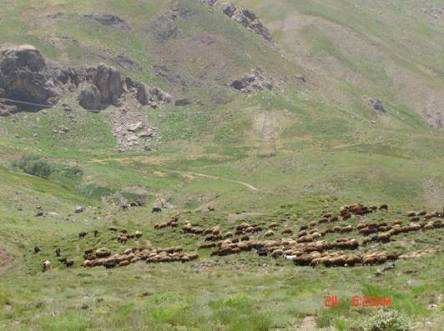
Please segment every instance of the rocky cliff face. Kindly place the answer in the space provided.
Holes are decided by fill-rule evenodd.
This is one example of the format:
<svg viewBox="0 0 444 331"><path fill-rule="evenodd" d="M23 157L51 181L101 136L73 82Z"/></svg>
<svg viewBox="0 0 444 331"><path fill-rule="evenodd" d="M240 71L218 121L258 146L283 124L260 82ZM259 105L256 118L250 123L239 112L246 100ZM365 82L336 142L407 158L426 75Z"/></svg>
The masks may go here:
<svg viewBox="0 0 444 331"><path fill-rule="evenodd" d="M10 47L0 50L0 98L15 100L18 106L23 105L32 106L37 109L53 106L67 91L78 92L78 100L80 105L87 110L101 110L111 105L120 106L121 98L126 94L133 93L140 104L154 107L171 101L171 96L160 89L149 87L140 82L135 82L128 78L123 78L119 71L109 66L101 64L96 67L81 67L77 68L63 67L59 64L47 62L39 51L32 46L24 46Z"/></svg>

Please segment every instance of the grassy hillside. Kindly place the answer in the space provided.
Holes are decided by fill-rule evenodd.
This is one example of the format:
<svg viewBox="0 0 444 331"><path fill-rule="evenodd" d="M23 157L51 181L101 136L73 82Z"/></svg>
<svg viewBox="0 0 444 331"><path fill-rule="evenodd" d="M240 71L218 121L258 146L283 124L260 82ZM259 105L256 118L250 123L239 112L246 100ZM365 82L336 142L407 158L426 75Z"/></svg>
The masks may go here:
<svg viewBox="0 0 444 331"><path fill-rule="evenodd" d="M363 221L404 218L404 210L442 210L444 193L444 135L442 129L444 104L443 47L444 24L427 10L442 6L441 1L237 0L234 4L252 9L272 32L274 43L269 43L222 14L220 10L196 0L166 1L131 0L124 1L3 0L0 16L0 38L2 45L31 44L39 48L48 59L75 66L106 62L130 77L160 87L178 97L191 99L192 105L142 109L161 136L151 151L120 151L111 130L114 106L99 113L83 112L73 95L66 95L55 107L39 112L20 113L0 119L0 330L296 330L313 315L319 328L351 329L376 313L373 309L354 308L348 303L352 295L381 295L393 297L393 309L410 318L419 330L438 330L443 322L443 255L440 249L437 254L397 261L396 268L376 277L376 265L350 268L300 267L282 259L260 258L252 252L225 257L211 257L208 250L199 250L200 259L191 263L137 264L111 270L81 267L83 250L93 248L123 249L109 233L109 226L143 231L143 240L126 245L181 246L192 252L199 243L198 239L176 231L155 231L153 226L180 212L181 223L189 220L203 226L219 225L226 230L245 219L266 225L277 220L294 230L341 206L356 202L390 206L389 215L379 214L363 217ZM283 89L245 95L228 87L230 82L258 67L274 80L283 80ZM410 251L442 246L443 228L430 232L409 233L389 244L388 248ZM53 170L47 179L27 174L13 162L29 155L37 155ZM116 192L133 192L136 188L146 193L146 205L123 211L113 203ZM130 28L105 26L85 16L91 14L113 14L124 20ZM333 293L344 299L338 307L327 310L322 304L325 293ZM70 269L57 262L54 251L58 247L76 263ZM152 215L152 205L161 198L169 200L174 207ZM369 99L382 99L386 113L375 112L369 105ZM41 264L46 259L52 260L52 269L43 274ZM85 213L74 214L77 205L87 206ZM82 241L77 235L84 230L90 234ZM72 169L81 169L79 176L68 175ZM71 112L63 111L63 102L73 107ZM98 238L91 236L93 230L101 231ZM34 254L34 246L40 246L41 252ZM386 246L375 242L374 249Z"/></svg>

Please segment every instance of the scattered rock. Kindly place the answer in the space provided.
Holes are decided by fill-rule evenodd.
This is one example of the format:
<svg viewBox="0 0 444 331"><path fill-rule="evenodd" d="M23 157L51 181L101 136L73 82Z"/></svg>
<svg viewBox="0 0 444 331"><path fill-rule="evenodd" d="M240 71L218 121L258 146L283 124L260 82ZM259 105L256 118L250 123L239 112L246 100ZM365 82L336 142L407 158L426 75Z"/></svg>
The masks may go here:
<svg viewBox="0 0 444 331"><path fill-rule="evenodd" d="M145 127L144 126L142 122L136 122L136 123L128 125L127 129L128 131L135 132L140 130Z"/></svg>
<svg viewBox="0 0 444 331"><path fill-rule="evenodd" d="M171 12L164 15L160 16L153 21L149 26L149 31L153 33L157 40L161 42L165 42L169 40L177 37L179 33L179 30L176 22L177 16L175 13Z"/></svg>
<svg viewBox="0 0 444 331"><path fill-rule="evenodd" d="M383 274L385 271L394 269L395 267L395 263L393 261L389 261L385 263L379 268L378 268L375 274L378 276Z"/></svg>
<svg viewBox="0 0 444 331"><path fill-rule="evenodd" d="M84 15L85 18L91 19L103 25L110 26L126 30L131 30L130 26L128 25L126 21L117 16L108 14L91 14L89 15Z"/></svg>
<svg viewBox="0 0 444 331"><path fill-rule="evenodd" d="M185 99L177 99L175 102L175 106L185 106L193 104L191 103L193 102L189 99L183 98Z"/></svg>
<svg viewBox="0 0 444 331"><path fill-rule="evenodd" d="M257 70L254 70L250 73L245 75L238 80L235 80L229 85L233 88L242 92L247 93L264 90L272 90L275 84L270 80L266 79L261 72Z"/></svg>
<svg viewBox="0 0 444 331"><path fill-rule="evenodd" d="M173 84L182 86L184 87L190 85L190 80L183 77L179 74L169 67L165 65L154 65L153 68L154 73L158 76L163 78L168 81L168 82Z"/></svg>
<svg viewBox="0 0 444 331"><path fill-rule="evenodd" d="M383 103L380 99L370 99L369 102L370 105L373 110L377 112L385 113L386 111L386 110Z"/></svg>
<svg viewBox="0 0 444 331"><path fill-rule="evenodd" d="M48 14L46 17L50 19L58 19L64 17L64 13L60 12L56 12L58 13Z"/></svg>
<svg viewBox="0 0 444 331"><path fill-rule="evenodd" d="M113 60L114 62L123 67L130 70L139 71L143 69L143 67L139 64L123 54L120 54L113 58Z"/></svg>

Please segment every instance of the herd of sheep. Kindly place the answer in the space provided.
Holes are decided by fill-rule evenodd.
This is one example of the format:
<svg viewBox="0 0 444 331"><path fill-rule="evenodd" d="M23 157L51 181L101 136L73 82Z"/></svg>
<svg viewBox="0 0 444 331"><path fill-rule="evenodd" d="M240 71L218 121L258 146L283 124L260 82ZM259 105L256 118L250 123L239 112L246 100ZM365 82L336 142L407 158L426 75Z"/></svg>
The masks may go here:
<svg viewBox="0 0 444 331"><path fill-rule="evenodd" d="M412 211L405 214L407 220L385 221L364 221L361 216L377 212L388 212L388 205L368 207L360 204L342 207L337 214L326 213L318 220L300 226L297 231L287 225L277 223L261 224L243 222L224 229L219 225L209 227L193 224L187 221L179 221L179 216L173 217L166 222L153 226L158 231L172 231L192 236L200 242L197 246L198 250L211 249L211 255L219 257L247 252L255 252L259 256L269 256L293 261L294 265L309 266L322 265L332 267L379 264L405 257L421 256L432 250L419 251L414 253L403 253L386 250L370 251L371 243L384 244L389 243L392 237L408 232L432 230L444 227L444 212L438 212ZM122 267L140 261L148 263L187 262L197 259L199 255L195 252L185 253L182 247L162 248L139 247L135 248L122 248L122 253L114 252L104 247L97 249L87 249L84 253L83 266L88 267L102 266L107 268ZM114 239L124 246L131 239L138 241L143 235L140 230L130 234L127 230L110 227ZM337 238L336 234L350 234L356 233L356 237L343 237ZM43 271L49 270L50 263L47 259L43 264ZM327 234L333 234L335 239L325 240ZM82 231L78 237L82 239L88 234ZM335 225L336 222L348 222L341 225ZM72 260L64 261L68 263L72 266ZM94 238L99 234L94 231Z"/></svg>

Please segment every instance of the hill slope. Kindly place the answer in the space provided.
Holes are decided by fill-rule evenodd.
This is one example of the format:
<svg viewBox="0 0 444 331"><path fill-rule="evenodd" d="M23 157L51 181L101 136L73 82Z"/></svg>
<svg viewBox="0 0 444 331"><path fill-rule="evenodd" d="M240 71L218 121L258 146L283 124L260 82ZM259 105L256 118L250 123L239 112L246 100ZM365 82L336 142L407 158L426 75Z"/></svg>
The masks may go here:
<svg viewBox="0 0 444 331"><path fill-rule="evenodd" d="M366 319L371 311L353 308L346 302L333 310L323 309L323 295L329 291L343 298L367 294L392 296L394 308L418 322L425 318L437 327L442 309L442 252L397 262L395 269L375 277L376 266L361 266L353 268L295 267L292 262L268 257L261 261L253 252L221 258L209 256L209 250L199 250L199 260L189 264L137 264L109 271L101 268L83 269L83 250L105 246L117 251L124 249L107 229L111 226L143 232L143 239L125 244L129 247L141 246L166 247L179 244L188 252L195 251L201 239L184 234L180 229L188 220L203 227L220 225L225 232L244 220L266 227L274 221L294 232L327 212L336 212L340 206L358 202L390 206L389 212L353 217L351 222L407 221L405 210L441 211L444 193L443 150L444 83L442 54L444 43L440 1L276 1L241 0L232 2L239 8L250 8L271 32L271 42L224 13L221 2L210 6L207 1L39 1L4 1L0 15L0 37L3 47L25 44L37 46L47 60L66 67L97 66L100 62L115 67L123 76L160 88L171 94L176 101L157 108L129 104L110 106L99 112L87 112L79 105L75 91L67 92L54 107L36 112L19 112L0 119L0 240L0 284L1 326L8 329L76 330L103 329L163 329L180 328L248 330L297 328L307 315L316 315L319 327L334 326L340 330L353 326L353 320ZM389 243L373 243L369 250L388 249L405 253L442 247L442 230L412 232ZM156 133L143 144L123 151L114 134L125 118L122 109L138 110L135 118ZM244 93L229 85L256 70L273 84L273 88ZM173 231L152 228L179 213L180 228ZM68 269L53 255L57 247L76 263ZM121 208L134 199L144 199L144 206ZM43 260L52 261L52 271L41 273ZM161 213L151 213L152 206L166 205ZM77 205L87 206L84 213L73 213ZM79 232L89 232L85 240L78 237ZM264 232L253 239L263 240Z"/></svg>

